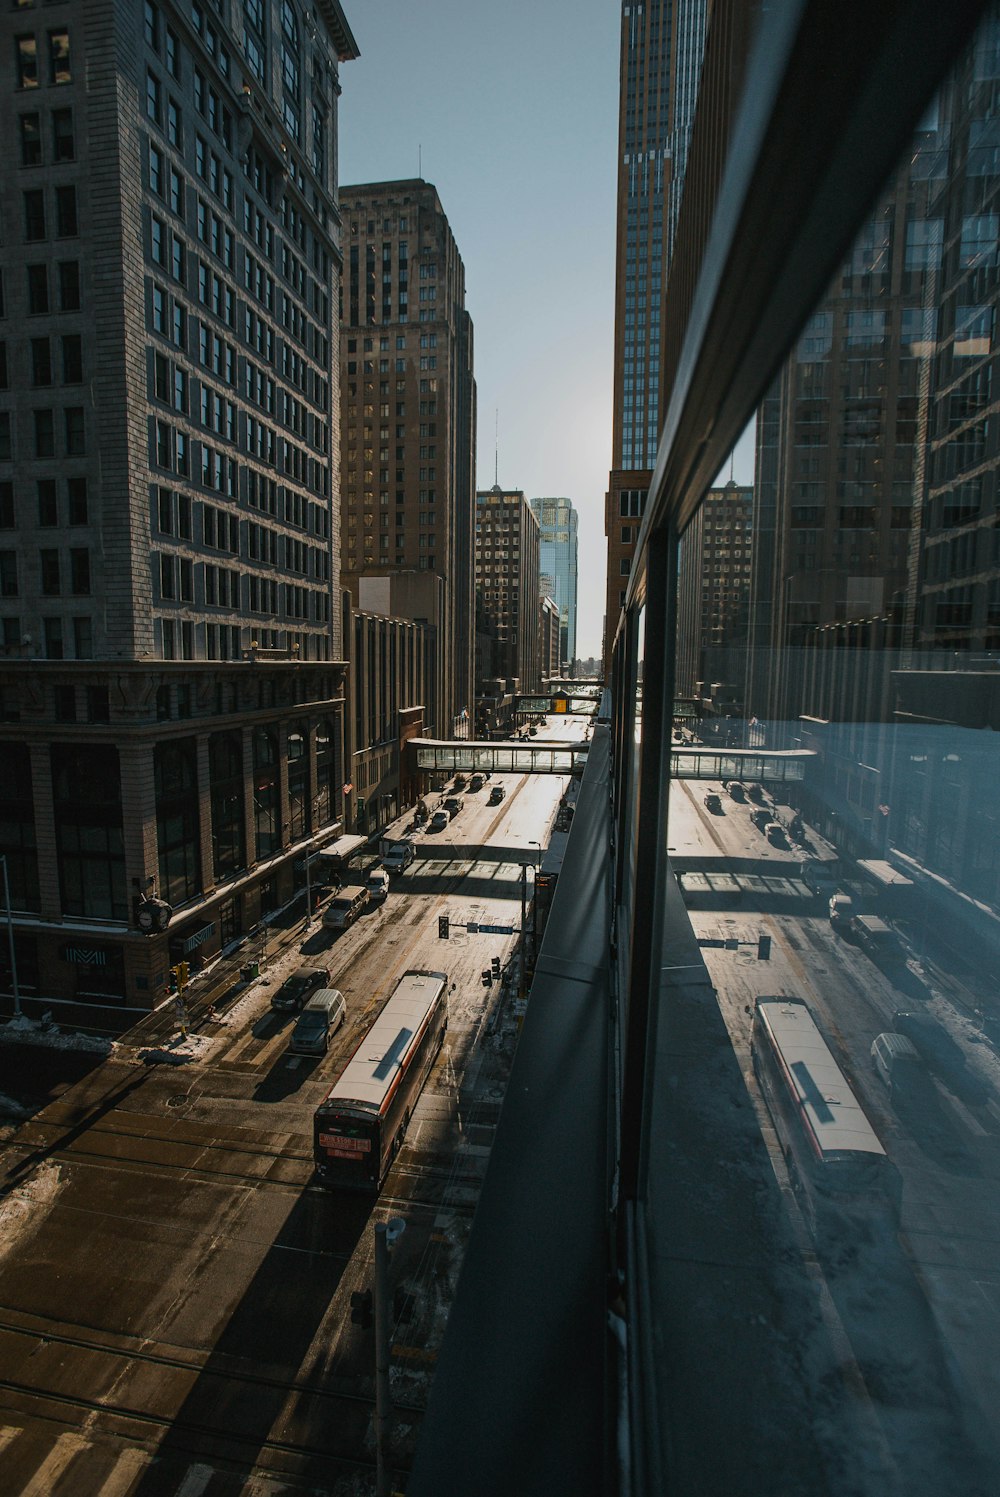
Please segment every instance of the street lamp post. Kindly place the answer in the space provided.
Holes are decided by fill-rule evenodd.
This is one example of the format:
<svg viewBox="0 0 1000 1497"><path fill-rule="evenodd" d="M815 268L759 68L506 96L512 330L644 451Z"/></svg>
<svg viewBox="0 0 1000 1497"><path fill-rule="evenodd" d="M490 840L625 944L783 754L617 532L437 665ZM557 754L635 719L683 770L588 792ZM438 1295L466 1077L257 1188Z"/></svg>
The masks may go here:
<svg viewBox="0 0 1000 1497"><path fill-rule="evenodd" d="M14 1018L21 1018L20 998L17 975L15 947L6 855L0 854L0 862L3 868L3 880L6 915L8 934L14 1004Z"/></svg>

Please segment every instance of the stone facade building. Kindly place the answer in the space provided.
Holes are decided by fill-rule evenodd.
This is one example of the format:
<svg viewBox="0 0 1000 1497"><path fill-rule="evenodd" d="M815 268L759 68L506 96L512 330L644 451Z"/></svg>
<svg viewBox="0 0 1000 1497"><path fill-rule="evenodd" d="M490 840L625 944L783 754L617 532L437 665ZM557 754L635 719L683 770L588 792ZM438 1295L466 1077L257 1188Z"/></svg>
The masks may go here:
<svg viewBox="0 0 1000 1497"><path fill-rule="evenodd" d="M338 0L306 8L295 0L230 8L98 0L89 5L10 8L0 19L4 67L0 119L10 149L0 194L5 234L0 257L0 761L16 817L4 829L23 994L100 1006L150 1006L162 994L168 962L216 951L284 901L303 880L305 848L335 834L343 819L344 648L339 607L339 365L335 357L341 256L336 174L338 67L358 52ZM175 909L167 933L139 935L136 913L153 891Z"/></svg>
<svg viewBox="0 0 1000 1497"><path fill-rule="evenodd" d="M346 245L340 356L342 380L342 577L356 608L367 609L361 584L407 573L407 587L394 589L405 616L426 625L433 643L436 664L426 702L428 734L444 738L463 731L471 711L473 660L473 512L476 404L472 321L465 307L464 265L435 188L421 179L346 186L341 195Z"/></svg>

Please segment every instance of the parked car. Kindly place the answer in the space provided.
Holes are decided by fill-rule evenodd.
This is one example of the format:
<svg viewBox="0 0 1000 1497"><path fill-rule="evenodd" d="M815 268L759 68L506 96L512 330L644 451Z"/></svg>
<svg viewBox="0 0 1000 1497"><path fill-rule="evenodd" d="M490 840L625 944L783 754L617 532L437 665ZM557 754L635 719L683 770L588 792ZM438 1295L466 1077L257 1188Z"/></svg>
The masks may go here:
<svg viewBox="0 0 1000 1497"><path fill-rule="evenodd" d="M289 1043L289 1048L296 1053L323 1054L328 1049L330 1037L343 1021L346 1013L346 1002L340 990L324 988L317 991L310 997L294 1026Z"/></svg>
<svg viewBox="0 0 1000 1497"><path fill-rule="evenodd" d="M389 891L389 875L382 866L370 869L366 880L366 884L371 901L375 903L384 902Z"/></svg>
<svg viewBox="0 0 1000 1497"><path fill-rule="evenodd" d="M778 847L788 847L788 841L785 829L778 822L771 820L763 828L765 836L771 845Z"/></svg>
<svg viewBox="0 0 1000 1497"><path fill-rule="evenodd" d="M484 782L484 776L480 773L475 773L471 778L468 786L470 793L477 793L483 786Z"/></svg>
<svg viewBox="0 0 1000 1497"><path fill-rule="evenodd" d="M442 801L442 807L449 812L453 819L464 808L464 802L463 798L455 796L451 796Z"/></svg>
<svg viewBox="0 0 1000 1497"><path fill-rule="evenodd" d="M763 808L752 809L750 818L753 825L757 827L763 833L771 820L770 812Z"/></svg>
<svg viewBox="0 0 1000 1497"><path fill-rule="evenodd" d="M816 859L804 860L800 865L800 878L814 894L825 894L828 898L836 891L837 881L836 874L824 863Z"/></svg>
<svg viewBox="0 0 1000 1497"><path fill-rule="evenodd" d="M916 1048L906 1036L895 1032L884 1032L877 1036L871 1047L871 1059L876 1075L884 1082L891 1096L913 1097L929 1090L929 1079Z"/></svg>
<svg viewBox="0 0 1000 1497"><path fill-rule="evenodd" d="M506 788L501 784L496 784L491 789L488 804L493 805L500 804L504 799L506 795Z"/></svg>
<svg viewBox="0 0 1000 1497"><path fill-rule="evenodd" d="M302 968L286 979L272 996L270 1005L273 1010L280 1012L296 1012L301 1010L312 993L328 985L330 976L329 970L324 968Z"/></svg>
<svg viewBox="0 0 1000 1497"><path fill-rule="evenodd" d="M731 798L738 802L745 802L746 798L745 788L741 782L737 781L728 781L724 787L727 791Z"/></svg>
<svg viewBox="0 0 1000 1497"><path fill-rule="evenodd" d="M330 930L345 930L365 911L371 901L369 889L363 885L347 885L340 890L328 904L324 913L322 923L324 928Z"/></svg>
<svg viewBox="0 0 1000 1497"><path fill-rule="evenodd" d="M829 901L829 917L831 925L838 930L847 929L854 914L855 907L852 897L841 890L832 895Z"/></svg>
<svg viewBox="0 0 1000 1497"><path fill-rule="evenodd" d="M382 865L384 870L390 874L403 872L415 859L415 850L412 844L408 842L395 842L383 856Z"/></svg>
<svg viewBox="0 0 1000 1497"><path fill-rule="evenodd" d="M714 814L723 814L721 797L718 793L710 792L704 796L704 804L709 811Z"/></svg>
<svg viewBox="0 0 1000 1497"><path fill-rule="evenodd" d="M849 928L851 933L865 952L875 961L887 965L895 965L905 961L905 951L897 934L881 917L870 915L856 915L851 918Z"/></svg>
<svg viewBox="0 0 1000 1497"><path fill-rule="evenodd" d="M439 832L447 827L451 818L448 811L444 809L437 809L431 817L428 830L434 832Z"/></svg>

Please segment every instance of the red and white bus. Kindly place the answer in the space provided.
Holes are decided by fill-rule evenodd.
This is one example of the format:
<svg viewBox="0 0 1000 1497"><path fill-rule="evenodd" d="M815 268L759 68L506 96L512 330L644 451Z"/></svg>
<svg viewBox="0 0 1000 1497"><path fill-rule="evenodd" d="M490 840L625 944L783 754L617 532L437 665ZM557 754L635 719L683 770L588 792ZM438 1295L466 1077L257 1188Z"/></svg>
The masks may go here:
<svg viewBox="0 0 1000 1497"><path fill-rule="evenodd" d="M314 1154L317 1176L323 1185L338 1188L378 1191L402 1142L414 1106L442 1044L448 1017L447 1001L448 975L440 972L410 970L403 975L341 1075L314 1114Z"/></svg>

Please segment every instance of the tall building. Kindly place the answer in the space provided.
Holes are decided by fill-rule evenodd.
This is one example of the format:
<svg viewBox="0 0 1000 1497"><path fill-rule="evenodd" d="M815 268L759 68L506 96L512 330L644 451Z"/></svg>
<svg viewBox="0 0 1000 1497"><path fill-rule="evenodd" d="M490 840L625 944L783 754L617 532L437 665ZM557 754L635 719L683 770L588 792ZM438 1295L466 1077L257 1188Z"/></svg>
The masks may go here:
<svg viewBox="0 0 1000 1497"><path fill-rule="evenodd" d="M575 658L578 592L578 513L568 498L533 498L530 502L540 526L540 563L542 575L551 578L550 594L559 609L560 621L560 664L571 665Z"/></svg>
<svg viewBox="0 0 1000 1497"><path fill-rule="evenodd" d="M618 622L642 512L660 439L661 310L669 271L703 56L707 0L649 0L642 6L622 1L617 206L613 433L613 464L606 497L605 528L608 544L604 647L605 660Z"/></svg>
<svg viewBox="0 0 1000 1497"><path fill-rule="evenodd" d="M505 491L497 484L489 490L476 492L476 547L475 578L477 599L490 625L492 640L487 680L517 681L520 692L536 691L539 683L539 524L522 491ZM483 681L478 681L477 696L482 695Z"/></svg>
<svg viewBox="0 0 1000 1497"><path fill-rule="evenodd" d="M712 704L718 700L742 702L746 673L746 644L751 586L753 546L753 489L731 481L710 491L681 538L678 589L677 662L677 695L698 698L706 713L714 716Z"/></svg>
<svg viewBox="0 0 1000 1497"><path fill-rule="evenodd" d="M339 615L338 364L334 356L341 256L336 176L338 68L358 52L338 0L306 15L296 1L219 10L170 4L9 9L0 22L8 69L0 96L1 127L10 143L0 264L0 620L0 755L5 802L3 841L16 916L20 989L87 1004L149 1006L162 995L169 960L214 953L289 896L301 878L303 849L337 830L343 815L343 646ZM152 894L174 908L168 931L144 937Z"/></svg>
<svg viewBox="0 0 1000 1497"><path fill-rule="evenodd" d="M465 303L464 266L435 187L421 179L346 186L340 194L346 244L341 335L343 579L356 607L371 608L363 595L364 582L409 574L405 584L394 584L394 611L428 625L436 654L426 731L442 738L461 731L471 713L474 651L473 548L476 394L473 372L473 328Z"/></svg>

